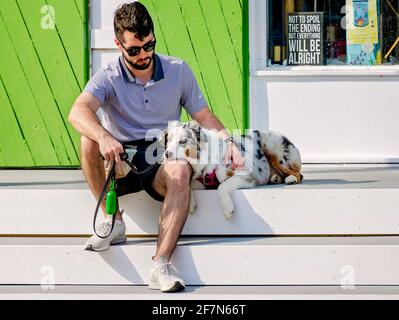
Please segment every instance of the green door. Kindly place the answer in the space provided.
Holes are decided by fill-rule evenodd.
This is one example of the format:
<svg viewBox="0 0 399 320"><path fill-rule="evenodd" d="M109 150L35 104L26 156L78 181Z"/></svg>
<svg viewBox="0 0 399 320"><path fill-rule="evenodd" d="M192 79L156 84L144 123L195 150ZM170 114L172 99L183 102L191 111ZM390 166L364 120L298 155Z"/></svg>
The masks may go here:
<svg viewBox="0 0 399 320"><path fill-rule="evenodd" d="M158 52L182 58L187 61L195 74L202 90L212 110L230 130L246 128L248 62L248 0L140 0L150 12L154 21L157 40L160 44L157 49Z"/></svg>
<svg viewBox="0 0 399 320"><path fill-rule="evenodd" d="M84 87L88 77L88 10L88 0L9 0L0 2L0 39L1 43L0 76L0 168L23 167L79 167L79 135L71 126L67 120L71 106ZM246 128L248 64L247 0L141 0L151 12L155 25L159 52L185 59L193 70L212 109L229 129Z"/></svg>
<svg viewBox="0 0 399 320"><path fill-rule="evenodd" d="M83 88L87 79L87 25L86 0L14 0L0 1L0 40L1 44L0 75L0 167L45 167L78 166L79 137L75 131L68 123L67 118L72 104Z"/></svg>

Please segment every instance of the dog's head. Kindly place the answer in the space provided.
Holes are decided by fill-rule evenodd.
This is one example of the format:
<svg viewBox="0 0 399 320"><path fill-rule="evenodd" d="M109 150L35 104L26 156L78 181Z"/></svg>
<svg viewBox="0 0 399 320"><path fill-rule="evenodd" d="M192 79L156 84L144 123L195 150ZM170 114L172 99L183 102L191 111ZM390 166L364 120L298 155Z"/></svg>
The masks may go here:
<svg viewBox="0 0 399 320"><path fill-rule="evenodd" d="M199 158L201 146L202 144L207 142L207 136L196 121L192 121L185 123L181 123L177 121L169 123L168 129L165 129L162 133L159 139L160 144L164 147L165 150L164 155L166 159L171 160L185 159L189 162Z"/></svg>

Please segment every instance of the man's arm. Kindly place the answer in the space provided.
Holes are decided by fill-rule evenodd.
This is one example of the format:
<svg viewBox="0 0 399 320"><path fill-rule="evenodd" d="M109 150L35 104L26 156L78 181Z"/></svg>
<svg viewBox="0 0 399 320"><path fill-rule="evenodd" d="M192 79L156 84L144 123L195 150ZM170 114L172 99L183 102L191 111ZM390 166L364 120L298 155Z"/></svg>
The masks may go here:
<svg viewBox="0 0 399 320"><path fill-rule="evenodd" d="M89 138L95 141L98 141L101 135L105 135L105 130L100 124L96 115L96 112L100 106L100 102L92 94L88 93L81 93L73 105L68 117L69 121L72 125L80 134Z"/></svg>
<svg viewBox="0 0 399 320"><path fill-rule="evenodd" d="M90 93L82 93L76 100L69 114L68 119L74 128L82 135L99 143L99 148L101 153L107 161L113 160L115 159L117 163L121 161L119 154L123 152L123 146L106 130L100 124L96 115L96 112L100 106L100 101Z"/></svg>
<svg viewBox="0 0 399 320"><path fill-rule="evenodd" d="M202 108L202 110L198 112L193 115L193 119L197 121L203 127L210 130L213 129L217 130L219 134L222 139L226 139L230 137L229 133L227 131L224 126L221 122L212 112L207 105L206 107Z"/></svg>
<svg viewBox="0 0 399 320"><path fill-rule="evenodd" d="M212 113L208 106L206 106L201 110L193 115L193 119L197 121L200 125L209 130L213 129L217 130L220 137L224 140L229 139L230 136L226 129L219 119ZM228 144L228 148L224 159L225 165L232 159L232 169L241 168L244 166L244 159L241 154L236 145L230 141Z"/></svg>

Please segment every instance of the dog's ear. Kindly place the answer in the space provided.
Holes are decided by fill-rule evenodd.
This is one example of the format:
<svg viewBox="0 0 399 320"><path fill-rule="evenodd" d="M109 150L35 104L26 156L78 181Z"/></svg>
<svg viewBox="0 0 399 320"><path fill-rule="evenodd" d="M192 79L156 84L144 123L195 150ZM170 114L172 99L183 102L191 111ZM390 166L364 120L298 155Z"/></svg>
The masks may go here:
<svg viewBox="0 0 399 320"><path fill-rule="evenodd" d="M186 125L187 128L193 130L193 132L195 132L197 140L198 141L204 143L208 142L207 141L207 137L200 125L197 121L193 120L190 120Z"/></svg>
<svg viewBox="0 0 399 320"><path fill-rule="evenodd" d="M200 128L200 139L201 139L200 141L204 143L207 143L208 141L207 135L206 134L202 128Z"/></svg>
<svg viewBox="0 0 399 320"><path fill-rule="evenodd" d="M166 149L167 145L168 133L168 129L166 129L162 131L160 136L158 140L160 145L164 148Z"/></svg>
<svg viewBox="0 0 399 320"><path fill-rule="evenodd" d="M191 129L195 131L195 132L200 131L200 126L198 122L194 120L190 120L192 121L187 122L185 128Z"/></svg>

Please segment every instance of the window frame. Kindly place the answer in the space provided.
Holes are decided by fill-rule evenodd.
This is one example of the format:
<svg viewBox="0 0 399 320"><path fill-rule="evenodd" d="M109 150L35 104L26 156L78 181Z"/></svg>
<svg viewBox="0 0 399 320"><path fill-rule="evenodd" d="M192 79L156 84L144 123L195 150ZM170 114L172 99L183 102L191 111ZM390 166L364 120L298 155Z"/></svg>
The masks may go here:
<svg viewBox="0 0 399 320"><path fill-rule="evenodd" d="M268 58L267 54L268 28L268 4L269 0L249 0L249 41L250 63L250 76L255 77L301 77L305 76L338 77L399 77L399 65L356 66L348 65L343 66L339 65L317 66L276 66L268 67L267 62Z"/></svg>

